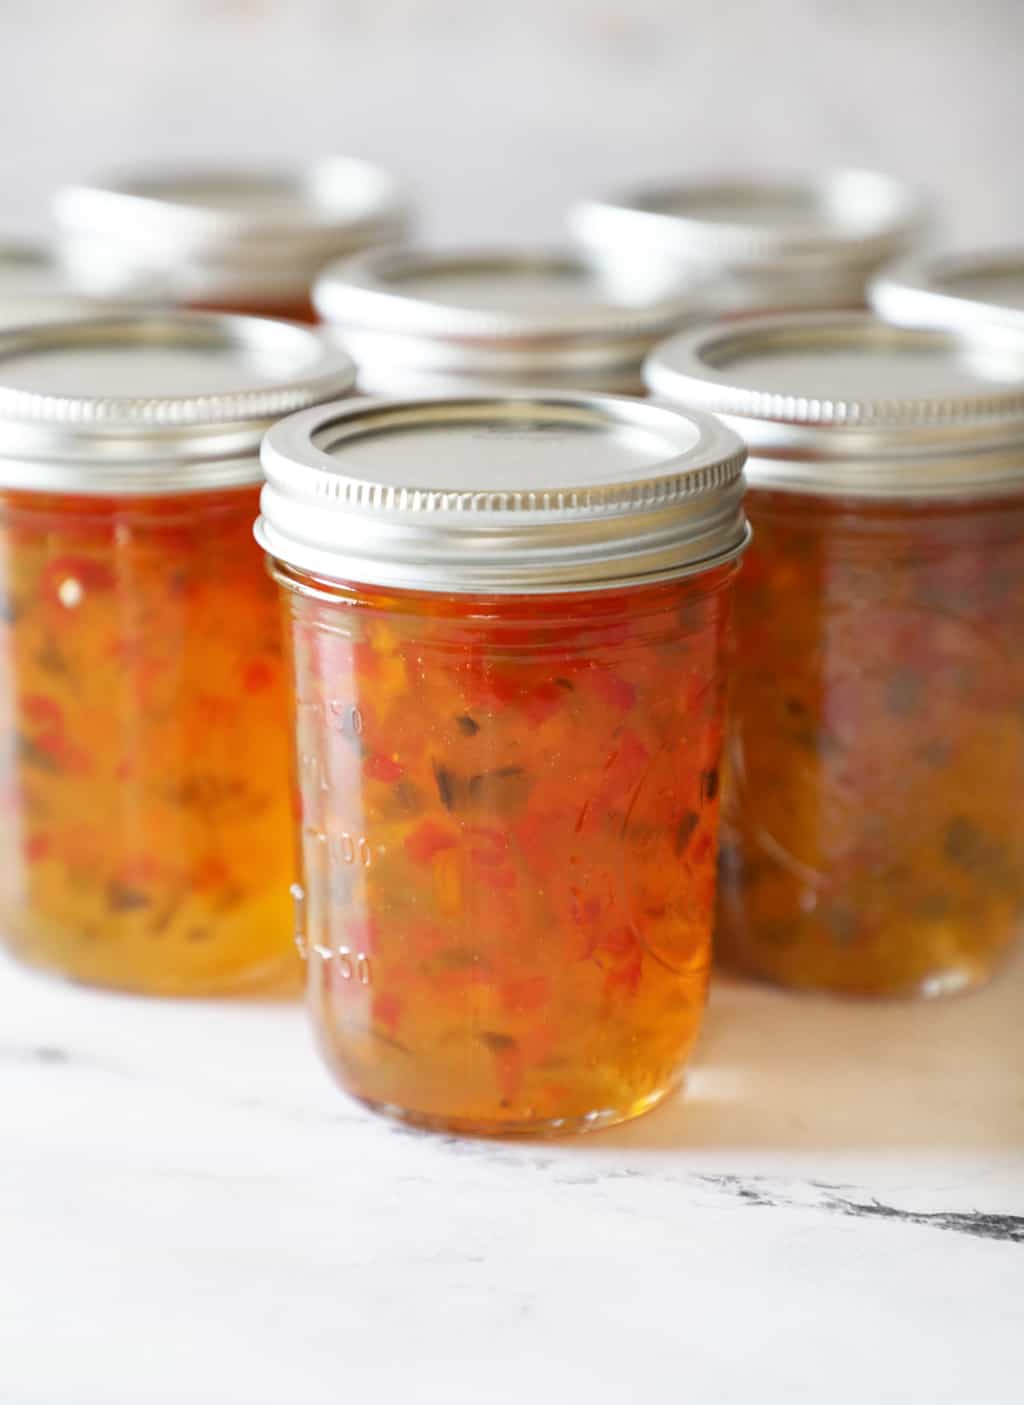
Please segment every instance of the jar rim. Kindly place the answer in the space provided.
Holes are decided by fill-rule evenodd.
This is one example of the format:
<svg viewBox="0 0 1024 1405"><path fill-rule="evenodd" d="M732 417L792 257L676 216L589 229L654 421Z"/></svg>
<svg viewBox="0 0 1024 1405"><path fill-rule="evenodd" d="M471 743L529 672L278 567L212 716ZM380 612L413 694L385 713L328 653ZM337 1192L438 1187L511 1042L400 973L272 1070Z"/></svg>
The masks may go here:
<svg viewBox="0 0 1024 1405"><path fill-rule="evenodd" d="M975 327L1002 326L1024 330L1024 248L1015 246L968 251L944 252L905 261L883 272L871 285L868 298L878 315L900 324L969 329Z"/></svg>
<svg viewBox="0 0 1024 1405"><path fill-rule="evenodd" d="M332 579L450 593L543 593L600 588L702 570L740 554L748 531L742 509L744 449L739 439L711 416L681 413L625 397L567 394L535 389L514 394L349 401L304 412L274 425L263 442L262 459L266 476L256 537L270 555L289 565Z"/></svg>
<svg viewBox="0 0 1024 1405"><path fill-rule="evenodd" d="M263 432L279 416L349 391L355 378L350 359L318 330L298 324L235 315L177 311L134 311L106 317L79 318L0 330L0 484L8 488L98 494L172 492L259 482L258 447Z"/></svg>
<svg viewBox="0 0 1024 1405"><path fill-rule="evenodd" d="M989 494L1024 484L1024 334L998 329L966 331L900 326L865 313L817 312L738 318L706 324L663 343L649 357L645 370L649 390L668 403L693 404L722 417L749 444L751 483L811 491L888 497Z"/></svg>
<svg viewBox="0 0 1024 1405"><path fill-rule="evenodd" d="M838 168L820 172L704 176L677 183L631 190L578 204L569 218L574 237L586 247L641 248L718 267L777 267L808 271L830 265L868 268L901 253L927 222L928 202L911 184L882 172L853 168Z"/></svg>
<svg viewBox="0 0 1024 1405"><path fill-rule="evenodd" d="M318 270L332 258L400 237L409 220L408 200L395 177L373 163L348 156L329 156L290 166L231 168L212 165L142 168L102 174L89 183L64 187L54 196L53 209L63 261L78 286L106 293L150 279L156 295L209 299L251 296L268 301L307 293Z"/></svg>

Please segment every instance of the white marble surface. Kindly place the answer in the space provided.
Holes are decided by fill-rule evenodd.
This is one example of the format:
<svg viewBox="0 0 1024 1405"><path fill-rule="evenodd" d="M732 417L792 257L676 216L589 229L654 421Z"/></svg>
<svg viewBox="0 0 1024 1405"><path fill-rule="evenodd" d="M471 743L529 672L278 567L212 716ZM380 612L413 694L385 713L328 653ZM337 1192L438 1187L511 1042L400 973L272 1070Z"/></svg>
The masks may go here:
<svg viewBox="0 0 1024 1405"><path fill-rule="evenodd" d="M301 1010L288 1004L151 1002L72 989L0 964L0 1400L5 1405L479 1405L611 1405L625 1400L692 1405L810 1402L820 1405L1020 1405L1024 1355L1024 961L983 993L932 1005L860 1007L719 984L686 1098L632 1125L571 1142L484 1143L413 1133L361 1111L333 1088L310 1050Z"/></svg>

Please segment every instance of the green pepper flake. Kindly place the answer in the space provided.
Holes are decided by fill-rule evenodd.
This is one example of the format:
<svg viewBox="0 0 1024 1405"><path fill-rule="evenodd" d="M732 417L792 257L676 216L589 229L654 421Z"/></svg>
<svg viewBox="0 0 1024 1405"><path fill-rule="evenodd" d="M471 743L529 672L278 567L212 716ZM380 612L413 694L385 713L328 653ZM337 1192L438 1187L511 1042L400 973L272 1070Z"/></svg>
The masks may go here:
<svg viewBox="0 0 1024 1405"><path fill-rule="evenodd" d="M944 851L947 859L966 872L984 875L989 881L1002 884L1008 881L1012 885L1016 876L1003 848L990 839L966 816L958 815L953 818L947 828L944 841Z"/></svg>
<svg viewBox="0 0 1024 1405"><path fill-rule="evenodd" d="M554 679L555 685L566 691L574 691L574 684L568 679L564 677L558 677Z"/></svg>
<svg viewBox="0 0 1024 1405"><path fill-rule="evenodd" d="M525 771L521 767L510 766L475 774L468 779L468 798L472 805L482 804L487 807L501 811L516 807L525 798L528 785Z"/></svg>
<svg viewBox="0 0 1024 1405"><path fill-rule="evenodd" d="M704 773L702 779L702 787L706 800L712 800L716 797L719 787L719 774L717 768L712 768Z"/></svg>
<svg viewBox="0 0 1024 1405"><path fill-rule="evenodd" d="M843 946L847 946L854 941L858 934L858 922L855 914L846 909L838 907L830 907L823 910L822 918L837 943Z"/></svg>
<svg viewBox="0 0 1024 1405"><path fill-rule="evenodd" d="M507 1052L517 1047L517 1041L514 1037L495 1031L484 1030L479 1032L478 1038L492 1053L502 1053Z"/></svg>
<svg viewBox="0 0 1024 1405"><path fill-rule="evenodd" d="M457 726L464 736L471 737L476 735L480 730L480 726L469 714L464 714L455 718Z"/></svg>
<svg viewBox="0 0 1024 1405"><path fill-rule="evenodd" d="M435 761L432 765L439 797L446 810L452 811L457 808L456 797L458 782L457 778L451 770Z"/></svg>
<svg viewBox="0 0 1024 1405"><path fill-rule="evenodd" d="M907 668L897 668L887 678L885 686L885 702L887 709L892 715L901 717L913 714L920 704L923 682L919 674Z"/></svg>
<svg viewBox="0 0 1024 1405"><path fill-rule="evenodd" d="M674 847L675 853L679 858L684 853L699 823L699 816L694 810L687 810L680 819L676 828Z"/></svg>
<svg viewBox="0 0 1024 1405"><path fill-rule="evenodd" d="M107 905L112 911L119 912L133 911L149 907L152 899L142 890L113 880L107 887Z"/></svg>
<svg viewBox="0 0 1024 1405"><path fill-rule="evenodd" d="M54 752L43 747L23 733L18 733L16 741L18 754L21 761L27 764L52 773L59 772L61 768L59 760Z"/></svg>
<svg viewBox="0 0 1024 1405"><path fill-rule="evenodd" d="M481 807L503 813L516 808L525 800L529 790L529 780L523 768L515 766L502 767L464 777L435 761L433 767L439 798L449 813Z"/></svg>
<svg viewBox="0 0 1024 1405"><path fill-rule="evenodd" d="M64 675L69 671L66 657L52 637L48 637L43 647L35 656L36 663L46 672L56 675Z"/></svg>

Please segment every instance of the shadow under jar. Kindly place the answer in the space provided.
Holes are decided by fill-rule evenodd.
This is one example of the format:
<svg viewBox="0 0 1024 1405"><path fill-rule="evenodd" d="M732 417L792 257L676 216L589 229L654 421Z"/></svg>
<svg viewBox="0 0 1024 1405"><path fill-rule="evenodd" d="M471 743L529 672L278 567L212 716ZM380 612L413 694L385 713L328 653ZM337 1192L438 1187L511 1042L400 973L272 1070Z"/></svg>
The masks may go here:
<svg viewBox="0 0 1024 1405"><path fill-rule="evenodd" d="M53 203L63 262L76 287L93 295L114 296L149 286L152 297L190 307L314 322L311 288L318 271L330 260L398 239L407 231L408 215L405 199L393 177L375 166L353 158L329 157L285 168L153 167L103 175L91 182L59 189Z"/></svg>
<svg viewBox="0 0 1024 1405"><path fill-rule="evenodd" d="M0 937L17 957L85 983L162 994L201 994L269 981L293 966L288 893L292 864L287 715L276 591L250 538L258 501L260 436L274 417L344 391L353 378L351 363L310 329L250 319L173 312L23 328L0 334Z"/></svg>
<svg viewBox="0 0 1024 1405"><path fill-rule="evenodd" d="M595 266L574 252L526 249L435 250L406 246L377 250L328 266L315 284L314 300L322 320L332 327L357 364L359 389L373 395L442 395L477 390L501 392L527 386L573 391L644 395L643 360L656 343L698 318L700 290L680 284L647 296L627 296Z"/></svg>
<svg viewBox="0 0 1024 1405"><path fill-rule="evenodd" d="M648 381L663 396L716 408L747 438L751 453L749 510L755 537L737 589L737 646L724 797L720 910L715 949L724 965L784 985L871 996L938 995L984 982L1019 936L1024 906L1024 463L1024 337L902 329L863 316L824 314L720 324L666 344L651 358Z"/></svg>
<svg viewBox="0 0 1024 1405"><path fill-rule="evenodd" d="M280 581L294 672L302 863L300 898L311 1010L324 1056L343 1087L370 1105L417 1123L483 1134L580 1130L641 1114L676 1086L699 1030L706 990L715 884L725 631L735 563L745 544L741 442L714 420L615 398L536 394L516 397L364 402L295 416L272 429L262 451L267 478L258 533Z"/></svg>

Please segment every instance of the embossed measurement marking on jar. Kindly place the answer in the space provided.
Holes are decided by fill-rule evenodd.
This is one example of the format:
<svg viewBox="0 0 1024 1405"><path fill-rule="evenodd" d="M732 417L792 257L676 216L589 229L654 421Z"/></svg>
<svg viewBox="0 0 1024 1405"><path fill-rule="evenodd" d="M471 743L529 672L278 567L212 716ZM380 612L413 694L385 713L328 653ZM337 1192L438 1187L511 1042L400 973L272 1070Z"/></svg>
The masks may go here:
<svg viewBox="0 0 1024 1405"><path fill-rule="evenodd" d="M328 713L343 734L355 738L362 735L364 728L363 717L358 705L338 699L329 699L326 705Z"/></svg>
<svg viewBox="0 0 1024 1405"><path fill-rule="evenodd" d="M365 987L371 984L371 971L370 960L367 954L344 946L332 949L315 943L311 949L313 954L329 965L343 981L353 981Z"/></svg>
<svg viewBox="0 0 1024 1405"><path fill-rule="evenodd" d="M305 826L304 833L307 837L326 847L329 863L340 863L346 865L360 865L365 868L372 867L373 853L371 845L365 836L344 831L329 833L313 826Z"/></svg>
<svg viewBox="0 0 1024 1405"><path fill-rule="evenodd" d="M347 981L354 981L363 986L368 986L371 981L370 959L367 953L344 946L333 948L318 942L308 942L305 933L305 918L306 900L305 891L299 883L293 883L290 890L295 909L295 944L301 958L307 961L312 954L325 963L330 963L341 979Z"/></svg>

